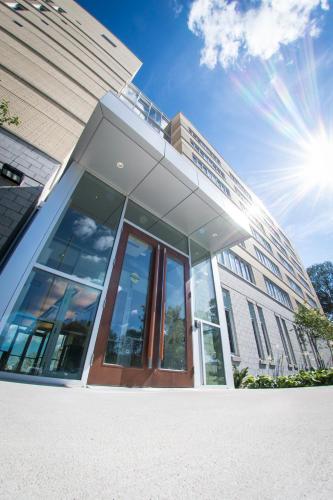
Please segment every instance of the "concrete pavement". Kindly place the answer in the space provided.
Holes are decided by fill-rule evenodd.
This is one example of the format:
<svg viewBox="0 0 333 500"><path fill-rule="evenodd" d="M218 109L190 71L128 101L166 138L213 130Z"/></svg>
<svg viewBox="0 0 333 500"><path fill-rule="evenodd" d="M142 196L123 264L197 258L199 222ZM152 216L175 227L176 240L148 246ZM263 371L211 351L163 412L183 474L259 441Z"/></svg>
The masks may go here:
<svg viewBox="0 0 333 500"><path fill-rule="evenodd" d="M247 499L312 499L316 500L333 498L333 387L296 389L231 391L225 390L178 391L174 390L127 390L67 388L0 382L1 433L0 442L0 499Z"/></svg>

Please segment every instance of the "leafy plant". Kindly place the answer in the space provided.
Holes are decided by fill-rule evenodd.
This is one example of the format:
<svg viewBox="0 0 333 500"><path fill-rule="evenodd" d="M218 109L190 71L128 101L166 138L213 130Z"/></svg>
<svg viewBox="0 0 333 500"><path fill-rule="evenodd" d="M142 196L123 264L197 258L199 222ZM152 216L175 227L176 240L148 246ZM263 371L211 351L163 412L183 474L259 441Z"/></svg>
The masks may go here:
<svg viewBox="0 0 333 500"><path fill-rule="evenodd" d="M235 388L239 388L242 387L243 382L246 377L247 377L248 373L248 367L238 370L235 366L234 368L233 374L234 380L234 384Z"/></svg>
<svg viewBox="0 0 333 500"><path fill-rule="evenodd" d="M304 371L302 370L297 374L289 376L279 376L275 378L267 375L260 375L256 377L252 375L247 376L243 382L242 386L250 389L271 388L282 388L307 387L325 385L333 385L333 369L320 369L322 370Z"/></svg>
<svg viewBox="0 0 333 500"><path fill-rule="evenodd" d="M313 265L308 268L307 271L314 287L320 302L325 313L329 319L333 320L333 262L327 261L322 263Z"/></svg>
<svg viewBox="0 0 333 500"><path fill-rule="evenodd" d="M0 126L2 126L5 124L18 126L20 123L19 117L10 115L9 106L9 101L3 98L0 102Z"/></svg>
<svg viewBox="0 0 333 500"><path fill-rule="evenodd" d="M301 329L305 329L307 332L313 339L322 338L328 341L333 341L333 324L326 316L322 314L316 309L311 309L303 305L299 305L298 310L295 314L294 317L296 325Z"/></svg>

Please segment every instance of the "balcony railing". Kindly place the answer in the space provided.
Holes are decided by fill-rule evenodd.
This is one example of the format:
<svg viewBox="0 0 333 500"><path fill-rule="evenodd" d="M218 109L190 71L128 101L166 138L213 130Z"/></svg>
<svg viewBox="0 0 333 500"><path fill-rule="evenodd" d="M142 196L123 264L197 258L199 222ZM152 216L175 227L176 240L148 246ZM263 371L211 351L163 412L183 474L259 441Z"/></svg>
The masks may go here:
<svg viewBox="0 0 333 500"><path fill-rule="evenodd" d="M139 116L150 124L158 133L170 143L171 143L170 126L170 120L155 106L153 102L149 99L136 87L132 84L128 84L123 90L120 96L120 99Z"/></svg>

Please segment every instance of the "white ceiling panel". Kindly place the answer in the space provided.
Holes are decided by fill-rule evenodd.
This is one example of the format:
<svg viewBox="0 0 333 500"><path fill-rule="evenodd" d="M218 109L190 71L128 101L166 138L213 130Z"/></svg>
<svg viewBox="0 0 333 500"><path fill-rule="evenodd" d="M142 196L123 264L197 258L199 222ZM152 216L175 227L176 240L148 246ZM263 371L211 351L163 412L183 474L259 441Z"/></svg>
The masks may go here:
<svg viewBox="0 0 333 500"><path fill-rule="evenodd" d="M181 203L164 217L164 220L173 225L183 232L188 235L197 229L206 224L217 216L217 213L212 210L209 206L194 193L193 193Z"/></svg>
<svg viewBox="0 0 333 500"><path fill-rule="evenodd" d="M81 159L80 164L95 172L124 193L127 194L134 190L135 188L155 166L157 161L116 127L107 120L103 119L89 143ZM120 161L124 163L124 169L118 169L116 165Z"/></svg>
<svg viewBox="0 0 333 500"><path fill-rule="evenodd" d="M156 215L163 216L170 211L191 193L190 189L187 187L159 163L133 192L131 197L139 203L152 210Z"/></svg>

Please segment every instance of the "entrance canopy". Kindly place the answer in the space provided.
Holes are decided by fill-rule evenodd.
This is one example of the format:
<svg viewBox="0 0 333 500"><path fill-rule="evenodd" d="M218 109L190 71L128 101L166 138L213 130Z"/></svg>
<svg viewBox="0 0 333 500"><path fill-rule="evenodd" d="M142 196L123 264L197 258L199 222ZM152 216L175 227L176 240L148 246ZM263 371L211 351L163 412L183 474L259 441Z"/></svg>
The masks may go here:
<svg viewBox="0 0 333 500"><path fill-rule="evenodd" d="M72 160L111 185L157 216L194 240L212 252L231 246L249 237L250 233L247 217L191 162L177 151L148 124L139 117L112 93L108 93L99 103L84 130L72 155Z"/></svg>

